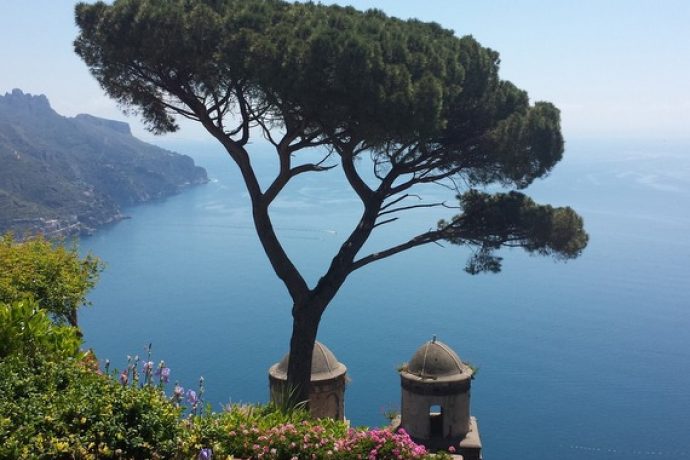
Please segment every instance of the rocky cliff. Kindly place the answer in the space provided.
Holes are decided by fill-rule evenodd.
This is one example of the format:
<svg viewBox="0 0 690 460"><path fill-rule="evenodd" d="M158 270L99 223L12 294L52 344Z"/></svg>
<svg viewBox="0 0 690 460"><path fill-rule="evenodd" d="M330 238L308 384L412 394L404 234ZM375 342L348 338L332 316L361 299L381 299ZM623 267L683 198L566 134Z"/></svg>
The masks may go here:
<svg viewBox="0 0 690 460"><path fill-rule="evenodd" d="M83 114L70 118L59 115L51 107L45 95L35 96L15 90L0 97L0 231L13 230L19 234L40 231L49 234L88 234L101 225L123 219L122 207L172 195L191 185L206 183L208 179L204 169L195 165L190 157L171 152L141 141L132 136L128 124Z"/></svg>

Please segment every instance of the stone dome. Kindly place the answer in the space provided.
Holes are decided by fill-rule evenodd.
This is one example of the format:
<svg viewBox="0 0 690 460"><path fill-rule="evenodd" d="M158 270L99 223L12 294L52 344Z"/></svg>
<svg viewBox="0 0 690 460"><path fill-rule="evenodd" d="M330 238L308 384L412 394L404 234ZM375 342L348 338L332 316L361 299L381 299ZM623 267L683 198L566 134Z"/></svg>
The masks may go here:
<svg viewBox="0 0 690 460"><path fill-rule="evenodd" d="M409 362L405 371L418 377L424 379L440 379L461 377L466 377L471 374L471 369L465 364L461 360L454 350L444 343L439 341L434 337L432 340L425 343L414 354Z"/></svg>
<svg viewBox="0 0 690 460"><path fill-rule="evenodd" d="M333 353L324 345L320 342L316 341L314 347L312 358L311 381L327 380L336 378L346 373L346 366L339 362ZM269 369L269 373L271 377L281 380L286 380L289 360L289 352L278 362Z"/></svg>

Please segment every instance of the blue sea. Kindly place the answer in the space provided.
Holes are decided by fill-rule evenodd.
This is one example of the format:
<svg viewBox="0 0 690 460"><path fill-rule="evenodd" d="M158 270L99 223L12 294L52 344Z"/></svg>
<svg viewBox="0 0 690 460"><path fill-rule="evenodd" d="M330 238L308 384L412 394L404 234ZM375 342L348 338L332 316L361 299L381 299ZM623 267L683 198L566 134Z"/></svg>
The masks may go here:
<svg viewBox="0 0 690 460"><path fill-rule="evenodd" d="M690 143L575 140L568 143L564 159L549 176L526 190L537 202L571 206L583 216L591 241L581 258L565 263L529 255L520 250L503 250L504 266L501 274L469 276L462 270L469 252L461 247L430 245L368 266L353 274L329 307L321 323L319 337L347 367L351 381L346 392L346 416L356 425L384 425L384 411L399 409L400 389L396 368L434 334L480 370L472 386L472 414L478 418L485 459L690 459ZM229 402L267 401L267 369L287 351L291 328L290 303L286 290L273 274L252 227L248 199L235 167L221 149L210 143L160 142L162 146L193 156L208 172L213 181L165 200L127 209L130 218L81 240L81 250L100 256L108 265L89 297L94 305L81 311L81 323L87 343L101 359L109 358L113 367L124 368L127 354L145 356L145 347L152 342L154 360L164 360L172 369L171 379L194 388L202 375L206 382L206 399L216 409ZM274 223L287 251L313 285L357 219L360 207L356 198L345 186L338 170L298 177L273 206ZM382 228L366 249L383 248L429 228L453 211L435 209L419 211ZM255 165L265 181L276 167L270 148L260 142L249 147L258 154ZM453 195L441 188L425 190L425 195L450 200Z"/></svg>

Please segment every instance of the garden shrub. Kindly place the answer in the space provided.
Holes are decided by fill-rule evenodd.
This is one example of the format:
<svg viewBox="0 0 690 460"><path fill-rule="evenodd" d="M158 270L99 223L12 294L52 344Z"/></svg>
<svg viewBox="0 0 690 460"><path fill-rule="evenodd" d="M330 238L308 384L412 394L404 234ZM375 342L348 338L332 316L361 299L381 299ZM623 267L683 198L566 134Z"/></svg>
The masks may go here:
<svg viewBox="0 0 690 460"><path fill-rule="evenodd" d="M29 299L35 300L41 308L47 311L53 320L59 323L67 323L73 326L77 326L77 311L80 306L87 305L86 294L94 286L103 267L102 261L91 255L80 257L75 245L67 246L49 241L40 235L23 242L17 242L11 234L0 235L0 302L9 303L20 300Z"/></svg>
<svg viewBox="0 0 690 460"><path fill-rule="evenodd" d="M183 433L180 421L180 410L168 401L159 388L152 386L138 387L121 385L109 377L96 373L75 361L54 362L39 358L30 361L23 357L11 356L0 363L0 458L7 459L52 458L79 459L114 458L138 459L177 458L179 438Z"/></svg>
<svg viewBox="0 0 690 460"><path fill-rule="evenodd" d="M54 324L45 310L39 308L33 300L26 299L9 303L0 303L0 360L10 355L22 355L28 357L39 355L58 360L77 357L82 342L77 329L71 326Z"/></svg>

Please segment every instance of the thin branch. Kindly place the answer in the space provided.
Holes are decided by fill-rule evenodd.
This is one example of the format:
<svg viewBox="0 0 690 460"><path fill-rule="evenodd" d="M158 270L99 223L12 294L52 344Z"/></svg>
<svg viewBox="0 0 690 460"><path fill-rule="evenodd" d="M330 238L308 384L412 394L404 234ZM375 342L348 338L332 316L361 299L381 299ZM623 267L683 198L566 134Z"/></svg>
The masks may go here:
<svg viewBox="0 0 690 460"><path fill-rule="evenodd" d="M212 92L212 97L214 101L214 105L215 109L213 108L207 108L207 112L212 120L215 119L215 124L221 131L225 132L223 114L220 110L220 102L216 94ZM211 115L215 110L216 114L215 117ZM241 124L244 125L244 117ZM204 103L205 106L205 100Z"/></svg>
<svg viewBox="0 0 690 460"><path fill-rule="evenodd" d="M454 178L450 177L441 180L435 181L433 183L454 192L459 193L460 189L454 179ZM442 180L450 180L453 185L449 185L442 182Z"/></svg>
<svg viewBox="0 0 690 460"><path fill-rule="evenodd" d="M255 117L254 121L257 125L261 127L264 138L272 144L276 149L279 147L279 143L275 141L270 132L270 129L266 124L260 117Z"/></svg>
<svg viewBox="0 0 690 460"><path fill-rule="evenodd" d="M238 83L235 86L235 93L237 98L241 116L242 122L241 120L242 135L238 143L240 145L245 146L249 139L249 126L250 120L249 105Z"/></svg>
<svg viewBox="0 0 690 460"><path fill-rule="evenodd" d="M386 220L379 222L374 225L374 228L396 221L400 218L396 217L393 217L395 218L390 218Z"/></svg>
<svg viewBox="0 0 690 460"><path fill-rule="evenodd" d="M160 102L164 107L186 118L194 120L199 121L198 117L195 113L185 110L166 102L161 99Z"/></svg>
<svg viewBox="0 0 690 460"><path fill-rule="evenodd" d="M436 203L431 203L412 205L396 208L385 211L379 212L378 217L397 212L414 209L419 208L426 208L442 206L444 205L444 202L438 202Z"/></svg>
<svg viewBox="0 0 690 460"><path fill-rule="evenodd" d="M438 181L449 178L458 173L465 168L459 166L443 172L439 174L423 176L415 175L405 182L393 187L390 187L388 194L390 196L395 195L409 189L416 184L427 183L438 183Z"/></svg>
<svg viewBox="0 0 690 460"><path fill-rule="evenodd" d="M167 90L170 94L174 94L181 102L185 103L174 90L174 86L168 77L158 75L159 79L152 78L151 76L144 71L142 67L133 65L128 65L127 67L130 72L136 75L141 79L157 87L161 86ZM194 111L188 111L165 101L162 96L157 99L164 107L189 119L200 121L200 119ZM151 72L154 74L157 72Z"/></svg>
<svg viewBox="0 0 690 460"><path fill-rule="evenodd" d="M243 128L243 123L240 123L237 127L229 131L225 131L225 134L229 136L234 136L240 132Z"/></svg>
<svg viewBox="0 0 690 460"><path fill-rule="evenodd" d="M365 182L364 182L354 166L354 155L346 152L340 152L341 160L341 164L346 177L349 183L355 192L364 203L368 202L372 198L373 192Z"/></svg>
<svg viewBox="0 0 690 460"><path fill-rule="evenodd" d="M316 163L316 166L320 166L324 163L333 155L333 151L331 149L321 160ZM332 165L330 166L324 168L331 169L337 166L335 165Z"/></svg>
<svg viewBox="0 0 690 460"><path fill-rule="evenodd" d="M289 145L289 151L293 152L309 147L314 147L329 144L331 140L324 138L318 141L313 141L324 134L322 131L318 131L305 136L300 136L301 140L294 144Z"/></svg>
<svg viewBox="0 0 690 460"><path fill-rule="evenodd" d="M381 181L385 180L385 176L380 175L379 170L384 162L379 160L379 155L371 154L371 158L374 163L373 168L375 177Z"/></svg>
<svg viewBox="0 0 690 460"><path fill-rule="evenodd" d="M306 172L322 172L330 170L336 167L338 165L321 166L321 163L325 160L322 160L318 163L314 164L310 163L297 166L291 169L290 174L291 178L299 174Z"/></svg>
<svg viewBox="0 0 690 460"><path fill-rule="evenodd" d="M214 105L208 108L208 112L216 111L220 115L225 112L227 107L227 103L230 99L232 93L228 90L222 98L218 99L217 95L213 94L214 101ZM226 107L221 112L220 108L222 106Z"/></svg>
<svg viewBox="0 0 690 460"><path fill-rule="evenodd" d="M429 231L419 235L411 239L406 242L379 252L372 253L364 257L353 262L352 267L352 272L371 263L391 256L412 248L435 242L442 239L447 236L447 232L445 228L444 229Z"/></svg>
<svg viewBox="0 0 690 460"><path fill-rule="evenodd" d="M364 152L370 149L369 148L365 143L363 143L358 147L353 148L353 155L356 156L363 152Z"/></svg>
<svg viewBox="0 0 690 460"><path fill-rule="evenodd" d="M418 195L414 194L404 194L391 202L381 207L382 211L400 202L409 197L415 197L419 199L421 202L422 198Z"/></svg>

